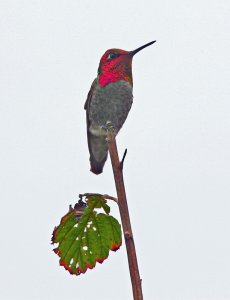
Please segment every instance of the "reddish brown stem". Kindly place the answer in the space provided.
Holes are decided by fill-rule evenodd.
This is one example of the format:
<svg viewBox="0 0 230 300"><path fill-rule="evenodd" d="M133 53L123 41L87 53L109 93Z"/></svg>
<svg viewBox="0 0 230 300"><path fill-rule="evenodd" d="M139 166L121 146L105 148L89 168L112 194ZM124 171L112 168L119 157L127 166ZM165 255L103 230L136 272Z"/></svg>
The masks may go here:
<svg viewBox="0 0 230 300"><path fill-rule="evenodd" d="M123 168L123 160L121 164L119 159L114 131L111 122L108 126L107 140L114 176L117 193L118 198L118 202L125 241L128 258L130 274L132 284L133 294L133 300L143 300L141 281L139 272L137 259L134 240L131 225L129 214L128 206L126 196L125 188L124 184L122 166Z"/></svg>

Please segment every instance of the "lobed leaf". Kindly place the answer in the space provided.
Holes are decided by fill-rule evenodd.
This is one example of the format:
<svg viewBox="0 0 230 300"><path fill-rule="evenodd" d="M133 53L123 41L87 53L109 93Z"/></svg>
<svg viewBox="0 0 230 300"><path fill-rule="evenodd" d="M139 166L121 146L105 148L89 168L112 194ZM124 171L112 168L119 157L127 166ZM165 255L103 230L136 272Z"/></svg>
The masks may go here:
<svg viewBox="0 0 230 300"><path fill-rule="evenodd" d="M61 220L60 225L53 230L52 242L58 244L58 247L54 249L54 252L60 256L60 265L64 266L70 273L78 275L87 271L87 269L95 268L96 262L102 263L109 255L110 250L114 251L118 250L122 242L121 235L121 226L115 218L109 215L110 209L101 195L97 194L94 195L90 194L90 196L86 196L86 204L81 200L75 205L74 210L71 206L69 211ZM106 214L97 212L96 209L100 209L103 208Z"/></svg>

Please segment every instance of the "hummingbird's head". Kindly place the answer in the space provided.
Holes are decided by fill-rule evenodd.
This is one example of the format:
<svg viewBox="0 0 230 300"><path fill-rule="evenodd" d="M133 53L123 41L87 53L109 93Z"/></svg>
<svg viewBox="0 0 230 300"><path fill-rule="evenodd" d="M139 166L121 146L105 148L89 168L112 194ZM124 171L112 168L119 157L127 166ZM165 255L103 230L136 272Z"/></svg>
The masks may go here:
<svg viewBox="0 0 230 300"><path fill-rule="evenodd" d="M124 50L118 49L110 49L105 52L100 61L99 67L98 70L99 82L101 86L104 86L109 83L118 81L119 80L123 79L132 83L132 57L133 56L129 55L129 52Z"/></svg>
<svg viewBox="0 0 230 300"><path fill-rule="evenodd" d="M132 83L132 59L135 54L146 47L154 43L156 41L153 41L132 51L127 51L119 49L110 49L105 52L100 61L98 72L99 83L102 87L108 84L108 83L115 82L119 80L124 80L130 82L131 85Z"/></svg>

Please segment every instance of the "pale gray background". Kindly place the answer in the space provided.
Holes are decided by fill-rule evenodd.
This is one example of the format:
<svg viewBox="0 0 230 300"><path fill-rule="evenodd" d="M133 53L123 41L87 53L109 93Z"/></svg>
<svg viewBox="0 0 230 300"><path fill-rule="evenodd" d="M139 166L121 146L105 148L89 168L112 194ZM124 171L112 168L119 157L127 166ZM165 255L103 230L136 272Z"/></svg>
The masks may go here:
<svg viewBox="0 0 230 300"><path fill-rule="evenodd" d="M0 300L103 299L132 299L124 245L118 253L111 253L108 260L83 276L74 277L58 265L58 258L52 251L50 239L53 228L67 210L70 203L74 204L80 192L100 192L115 195L115 191L110 163L106 164L104 173L97 177L89 172L88 152L87 148L84 103L92 81L96 75L99 59L106 49L116 47L131 50L154 39L158 42L137 55L133 63L134 85L134 104L127 121L117 139L120 153L127 147L128 153L125 163L124 173L145 299L189 299L230 299L230 146L230 104L229 99L230 1L178 1L44 1L7 1L1 0L0 5L0 126L1 133L0 168L1 199L0 232ZM112 203L112 213L118 216L117 206Z"/></svg>

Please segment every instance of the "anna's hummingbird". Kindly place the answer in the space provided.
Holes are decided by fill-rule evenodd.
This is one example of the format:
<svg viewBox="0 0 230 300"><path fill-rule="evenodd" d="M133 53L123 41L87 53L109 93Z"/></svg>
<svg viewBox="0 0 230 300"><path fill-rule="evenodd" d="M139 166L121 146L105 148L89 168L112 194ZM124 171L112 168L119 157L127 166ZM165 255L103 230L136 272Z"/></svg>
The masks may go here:
<svg viewBox="0 0 230 300"><path fill-rule="evenodd" d="M119 49L110 49L105 52L100 61L97 78L93 82L87 97L87 99L84 107L86 111L88 145L90 156L91 171L96 174L102 173L104 165L108 155L108 147L106 139L106 123L110 121L118 133L126 119L133 101L132 88L133 90L132 71L132 59L135 54L146 47L154 43L156 41L152 41L132 51L127 51Z"/></svg>

